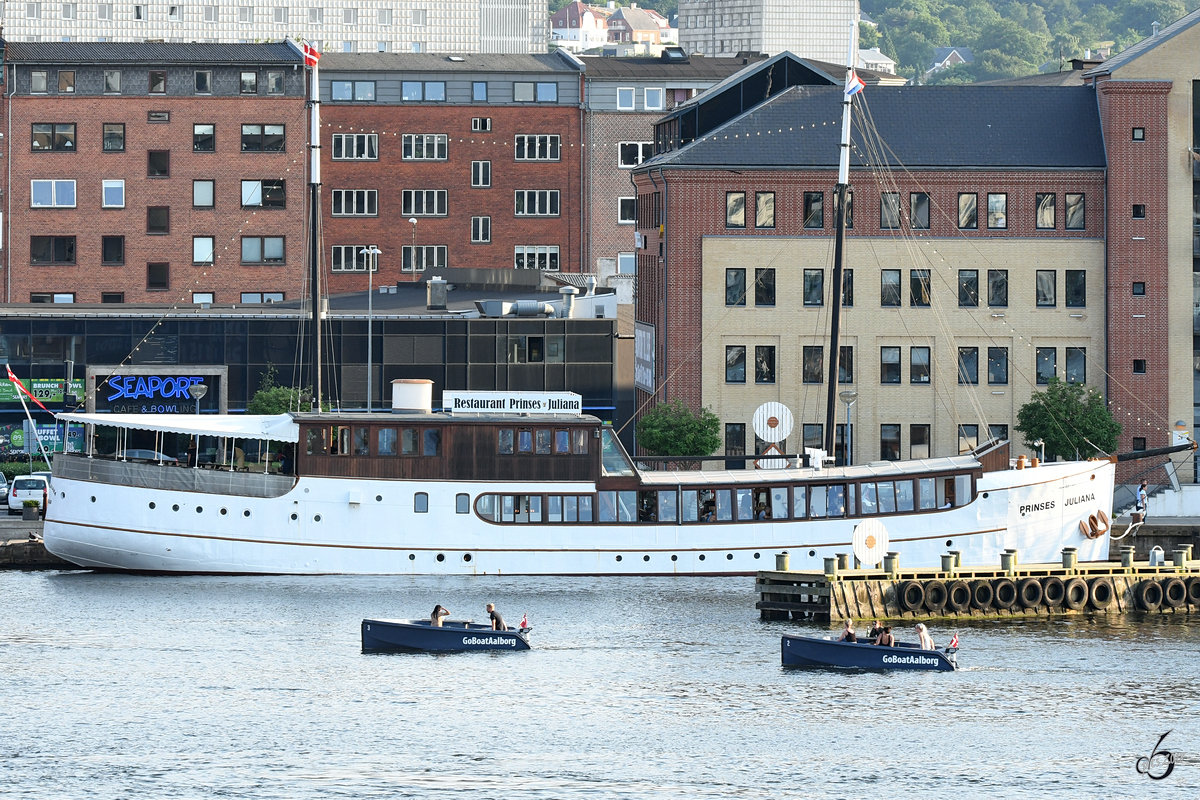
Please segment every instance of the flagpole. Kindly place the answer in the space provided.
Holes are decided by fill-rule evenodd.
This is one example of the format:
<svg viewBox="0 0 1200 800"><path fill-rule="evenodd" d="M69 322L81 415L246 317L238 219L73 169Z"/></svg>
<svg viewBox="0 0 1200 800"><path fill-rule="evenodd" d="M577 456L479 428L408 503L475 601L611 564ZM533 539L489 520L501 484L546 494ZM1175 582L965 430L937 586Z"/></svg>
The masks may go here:
<svg viewBox="0 0 1200 800"><path fill-rule="evenodd" d="M17 394L22 404L26 416L29 422L31 431L46 463L48 468L51 466L51 462L45 450L37 431L36 425L33 420L23 393L19 391ZM32 472L32 452L27 451L29 454L30 472ZM18 387L20 385L18 380Z"/></svg>

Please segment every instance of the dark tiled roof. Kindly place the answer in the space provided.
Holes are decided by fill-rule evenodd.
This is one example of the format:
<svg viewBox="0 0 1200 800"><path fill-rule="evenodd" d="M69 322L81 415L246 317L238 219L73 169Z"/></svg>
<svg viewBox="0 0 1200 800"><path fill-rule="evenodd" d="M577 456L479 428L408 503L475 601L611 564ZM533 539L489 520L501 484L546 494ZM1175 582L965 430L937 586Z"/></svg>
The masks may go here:
<svg viewBox="0 0 1200 800"><path fill-rule="evenodd" d="M526 73L576 71L566 58L555 54L503 54L365 53L328 53L323 55L319 65L322 70L345 72L493 72Z"/></svg>
<svg viewBox="0 0 1200 800"><path fill-rule="evenodd" d="M299 53L285 42L240 44L236 43L106 42L81 42L5 42L4 57L9 62L44 64L133 63L160 64L222 64L303 63Z"/></svg>
<svg viewBox="0 0 1200 800"><path fill-rule="evenodd" d="M1094 90L1090 87L966 86L869 87L860 95L866 106L856 103L851 163L858 168L865 165L864 154L871 153L871 163L912 168L1103 168L1105 162ZM754 108L693 143L650 160L643 166L719 166L727 168L836 168L839 149L842 87L796 86ZM864 140L863 117L878 130Z"/></svg>

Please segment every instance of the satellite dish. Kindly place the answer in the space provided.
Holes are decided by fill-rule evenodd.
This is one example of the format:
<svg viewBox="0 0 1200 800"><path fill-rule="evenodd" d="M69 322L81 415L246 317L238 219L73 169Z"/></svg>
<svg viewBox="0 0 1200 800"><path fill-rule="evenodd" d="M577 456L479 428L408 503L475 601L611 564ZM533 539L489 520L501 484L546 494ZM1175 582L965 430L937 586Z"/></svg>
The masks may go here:
<svg viewBox="0 0 1200 800"><path fill-rule="evenodd" d="M790 409L782 403L774 402L769 402L761 405L755 412L752 418L752 426L755 433L762 441L770 443L777 443L786 439L792 431L794 424L794 420Z"/></svg>
<svg viewBox="0 0 1200 800"><path fill-rule="evenodd" d="M869 566L875 566L881 563L889 547L888 533L883 523L877 519L868 519L857 525L854 531L852 541L854 554L861 564Z"/></svg>

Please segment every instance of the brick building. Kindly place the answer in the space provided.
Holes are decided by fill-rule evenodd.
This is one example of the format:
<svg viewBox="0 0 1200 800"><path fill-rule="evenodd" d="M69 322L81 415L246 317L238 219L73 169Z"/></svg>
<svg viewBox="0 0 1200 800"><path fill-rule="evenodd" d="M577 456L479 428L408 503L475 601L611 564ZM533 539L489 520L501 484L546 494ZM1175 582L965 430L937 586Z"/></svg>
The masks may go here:
<svg viewBox="0 0 1200 800"><path fill-rule="evenodd" d="M9 302L164 303L279 301L299 296L304 274L305 166L306 142L305 73L299 53L289 44L21 43L5 46L8 189L5 196L5 300Z"/></svg>
<svg viewBox="0 0 1200 800"><path fill-rule="evenodd" d="M324 242L331 293L367 288L366 259L360 252L371 244L380 249L376 282L391 283L419 280L425 272L447 267L580 271L584 231L582 225L583 150L580 65L576 58L563 52L542 56L328 55L321 62Z"/></svg>

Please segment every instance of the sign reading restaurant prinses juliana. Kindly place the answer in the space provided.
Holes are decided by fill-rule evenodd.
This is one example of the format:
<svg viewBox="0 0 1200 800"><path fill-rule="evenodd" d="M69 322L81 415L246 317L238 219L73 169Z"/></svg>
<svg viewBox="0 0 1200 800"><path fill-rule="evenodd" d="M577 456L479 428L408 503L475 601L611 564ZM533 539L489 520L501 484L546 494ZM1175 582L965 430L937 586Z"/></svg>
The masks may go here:
<svg viewBox="0 0 1200 800"><path fill-rule="evenodd" d="M495 413L510 414L531 413L582 414L582 396L571 392L513 392L485 391L477 392L445 391L443 395L443 408L451 412L468 413Z"/></svg>

